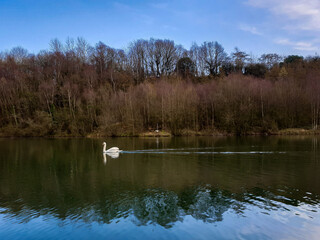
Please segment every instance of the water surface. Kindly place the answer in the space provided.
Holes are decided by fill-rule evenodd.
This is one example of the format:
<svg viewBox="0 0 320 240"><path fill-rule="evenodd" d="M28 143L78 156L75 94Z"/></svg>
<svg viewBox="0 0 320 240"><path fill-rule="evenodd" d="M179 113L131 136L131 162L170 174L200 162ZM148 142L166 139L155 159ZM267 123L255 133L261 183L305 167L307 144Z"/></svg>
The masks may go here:
<svg viewBox="0 0 320 240"><path fill-rule="evenodd" d="M143 239L320 239L320 139L316 137L272 137L220 138L204 137L184 138L159 138L61 139L0 139L0 239ZM119 156L102 155L102 143L106 139L107 147L117 146L124 150Z"/></svg>

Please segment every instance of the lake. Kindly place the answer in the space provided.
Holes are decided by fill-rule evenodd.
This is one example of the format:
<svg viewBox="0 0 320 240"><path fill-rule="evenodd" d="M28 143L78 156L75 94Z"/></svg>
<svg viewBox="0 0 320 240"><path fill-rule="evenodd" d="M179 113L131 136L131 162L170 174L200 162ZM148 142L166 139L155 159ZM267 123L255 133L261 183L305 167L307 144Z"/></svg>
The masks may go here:
<svg viewBox="0 0 320 240"><path fill-rule="evenodd" d="M320 138L311 136L293 137L204 137L140 138L76 139L0 139L0 239L193 239L320 239ZM119 156L102 155L102 141L107 141L107 147L117 146L124 150Z"/></svg>

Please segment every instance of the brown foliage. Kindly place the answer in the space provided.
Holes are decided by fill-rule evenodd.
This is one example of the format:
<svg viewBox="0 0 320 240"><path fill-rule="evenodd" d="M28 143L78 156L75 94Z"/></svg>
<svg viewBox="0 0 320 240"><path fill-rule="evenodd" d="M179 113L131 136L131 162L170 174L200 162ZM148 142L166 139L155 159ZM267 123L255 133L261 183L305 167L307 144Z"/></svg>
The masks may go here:
<svg viewBox="0 0 320 240"><path fill-rule="evenodd" d="M131 44L127 53L122 50L113 49L100 42L95 48L90 47L83 39L78 39L77 46L73 47L74 42L69 39L65 47L57 39L51 42L52 51L42 51L37 55L28 55L26 50L17 48L0 58L0 126L3 135L43 136L48 135L78 136L96 132L107 135L137 135L141 132L158 129L170 131L176 135L189 131L197 132L221 130L240 134L254 132L267 132L279 129L304 127L318 129L320 114L320 61L317 57L279 64L279 57L275 54L264 55L261 59L259 65L253 66L251 62L250 67L260 67L264 64L266 74L260 78L252 77L249 70L245 71L246 65L246 53L238 51L234 58L234 62L227 63L228 59L220 44L223 59L216 63L213 58L209 72L199 47L194 44L189 52L168 40L139 40ZM188 59L188 63L193 69L184 74L176 66L180 59ZM218 68L227 67L224 73Z"/></svg>

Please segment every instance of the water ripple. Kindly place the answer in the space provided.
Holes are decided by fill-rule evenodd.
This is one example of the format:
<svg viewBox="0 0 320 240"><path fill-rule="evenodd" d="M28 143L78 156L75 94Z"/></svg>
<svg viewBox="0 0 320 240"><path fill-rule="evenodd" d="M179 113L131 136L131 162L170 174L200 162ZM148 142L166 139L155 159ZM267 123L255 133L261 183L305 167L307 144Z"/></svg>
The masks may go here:
<svg viewBox="0 0 320 240"><path fill-rule="evenodd" d="M200 152L196 151L178 151L174 152L173 149L169 151L162 151L151 149L153 150L142 150L128 151L124 151L121 153L140 154L284 154L287 152L279 151L248 151L244 152L238 151L233 152L231 151L223 151L225 152L217 151Z"/></svg>

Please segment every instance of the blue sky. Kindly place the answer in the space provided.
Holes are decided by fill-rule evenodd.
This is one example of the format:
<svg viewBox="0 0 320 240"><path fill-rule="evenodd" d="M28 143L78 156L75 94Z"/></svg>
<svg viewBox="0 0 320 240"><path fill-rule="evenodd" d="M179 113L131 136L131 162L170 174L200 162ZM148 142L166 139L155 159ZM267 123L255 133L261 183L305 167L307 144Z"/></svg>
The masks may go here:
<svg viewBox="0 0 320 240"><path fill-rule="evenodd" d="M235 47L257 56L263 53L269 53L309 55L320 53L320 0L197 0L174 0L168 1L138 0L134 1L124 0L109 1L105 0L0 0L0 51L8 50L16 46L21 46L34 53L44 49L48 49L50 40L54 38L64 41L69 37L75 38L79 36L84 38L92 45L101 41L112 47L125 49L131 41L139 39L160 38L171 39L187 48L194 42L200 44L204 41L219 41L228 53L232 52Z"/></svg>

